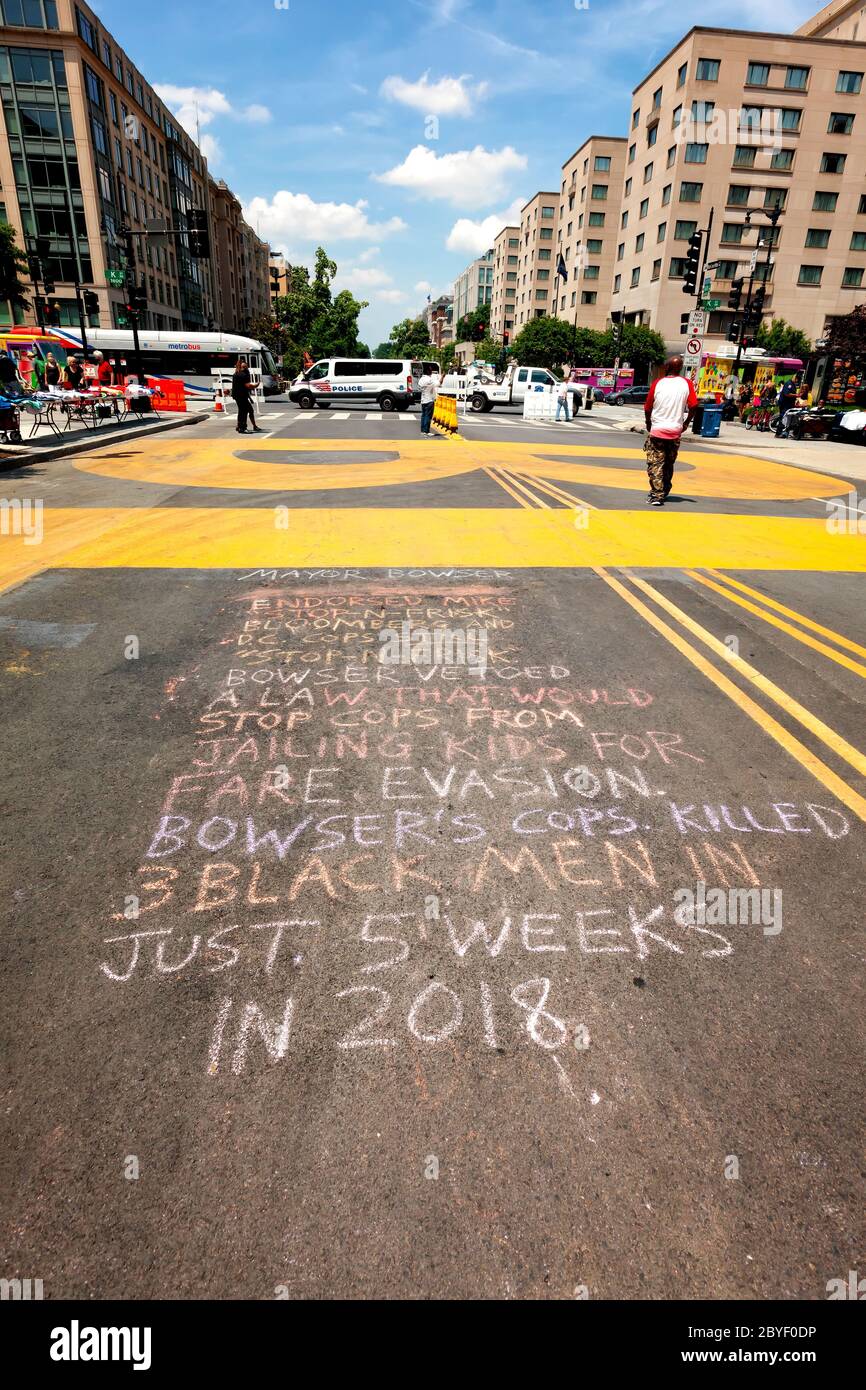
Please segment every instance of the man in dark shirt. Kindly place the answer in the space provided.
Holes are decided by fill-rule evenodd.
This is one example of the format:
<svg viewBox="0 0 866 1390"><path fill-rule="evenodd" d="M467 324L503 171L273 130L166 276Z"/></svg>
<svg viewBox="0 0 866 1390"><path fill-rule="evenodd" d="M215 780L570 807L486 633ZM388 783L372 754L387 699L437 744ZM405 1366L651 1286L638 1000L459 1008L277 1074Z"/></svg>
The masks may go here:
<svg viewBox="0 0 866 1390"><path fill-rule="evenodd" d="M14 393L20 393L21 385L16 364L14 358L9 353L1 353L0 358L0 390L5 394Z"/></svg>
<svg viewBox="0 0 866 1390"><path fill-rule="evenodd" d="M239 358L236 363L231 386L231 394L236 403L238 412L236 430L240 433L247 433L247 421L251 421L253 432L260 432L256 425L251 405L250 394L252 387L252 380L248 367L244 360Z"/></svg>

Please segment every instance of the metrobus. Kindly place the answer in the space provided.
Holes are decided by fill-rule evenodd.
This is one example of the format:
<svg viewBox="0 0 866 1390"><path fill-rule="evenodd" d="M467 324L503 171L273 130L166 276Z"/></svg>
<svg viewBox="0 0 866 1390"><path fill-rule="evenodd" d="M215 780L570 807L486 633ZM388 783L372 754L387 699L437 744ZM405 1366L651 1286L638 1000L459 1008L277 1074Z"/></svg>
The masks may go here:
<svg viewBox="0 0 866 1390"><path fill-rule="evenodd" d="M271 395L280 391L276 368L270 351L260 342L240 335L225 333L187 333L161 330L157 331L141 329L139 335L143 369L146 375L158 379L174 379L183 381L185 395L191 399L212 399L215 387L214 371L231 372L237 359L242 357L251 368L260 371L264 395ZM41 332L37 327L27 328L16 327L0 332L0 347L17 357L23 352L36 353L43 358L51 350L62 366L69 355L83 352L80 332L66 327L54 328ZM101 352L115 367L116 376L135 373L132 330L87 328L87 340L89 348Z"/></svg>

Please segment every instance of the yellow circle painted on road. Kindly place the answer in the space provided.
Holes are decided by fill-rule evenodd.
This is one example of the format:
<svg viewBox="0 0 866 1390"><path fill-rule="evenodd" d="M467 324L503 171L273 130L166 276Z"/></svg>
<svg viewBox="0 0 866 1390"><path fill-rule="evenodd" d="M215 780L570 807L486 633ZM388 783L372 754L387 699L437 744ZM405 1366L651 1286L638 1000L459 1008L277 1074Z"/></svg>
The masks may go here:
<svg viewBox="0 0 866 1390"><path fill-rule="evenodd" d="M632 448L550 444L545 441L504 442L438 438L432 440L268 438L244 448L224 439L187 441L157 436L138 447L115 455L109 450L79 458L73 465L86 473L165 486L206 488L237 491L328 492L410 485L465 475L495 465L518 469L525 475L614 491L645 492L647 484L643 452ZM684 448L678 457L676 475L679 489L694 497L757 501L821 499L849 492L849 484L828 475L746 455L699 452ZM280 462L260 458L262 454L280 454ZM354 454L380 455L376 458L352 459ZM320 456L304 463L304 455ZM502 506L512 506L503 494Z"/></svg>

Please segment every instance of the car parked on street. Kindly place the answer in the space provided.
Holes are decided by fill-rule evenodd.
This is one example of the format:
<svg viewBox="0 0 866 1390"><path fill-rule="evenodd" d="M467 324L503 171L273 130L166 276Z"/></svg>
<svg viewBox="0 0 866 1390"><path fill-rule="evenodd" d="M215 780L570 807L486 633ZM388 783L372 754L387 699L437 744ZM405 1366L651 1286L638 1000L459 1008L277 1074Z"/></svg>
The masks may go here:
<svg viewBox="0 0 866 1390"><path fill-rule="evenodd" d="M612 392L606 397L607 402L614 405L635 404L643 404L646 400L650 389L648 385L630 387L623 390Z"/></svg>

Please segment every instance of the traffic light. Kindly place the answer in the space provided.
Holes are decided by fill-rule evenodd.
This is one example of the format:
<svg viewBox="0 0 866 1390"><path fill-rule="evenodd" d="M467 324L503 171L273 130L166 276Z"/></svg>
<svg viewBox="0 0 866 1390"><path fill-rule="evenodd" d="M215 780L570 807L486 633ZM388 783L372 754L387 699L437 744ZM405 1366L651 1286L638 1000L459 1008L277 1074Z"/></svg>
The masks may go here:
<svg viewBox="0 0 866 1390"><path fill-rule="evenodd" d="M473 326L472 337L473 341L482 341L486 335L487 331L487 325L482 322L478 322Z"/></svg>
<svg viewBox="0 0 866 1390"><path fill-rule="evenodd" d="M126 317L130 319L145 312L147 305L147 294L146 287L142 284L133 284L128 290L124 310Z"/></svg>
<svg viewBox="0 0 866 1390"><path fill-rule="evenodd" d="M54 295L56 288L54 281L43 281L44 292L46 296Z"/></svg>
<svg viewBox="0 0 866 1390"><path fill-rule="evenodd" d="M729 327L727 337L729 341L736 343L739 341L740 329L741 326L739 321L735 320L731 322Z"/></svg>
<svg viewBox="0 0 866 1390"><path fill-rule="evenodd" d="M99 314L99 298L95 291L89 290L83 291L83 303L85 313L90 316Z"/></svg>
<svg viewBox="0 0 866 1390"><path fill-rule="evenodd" d="M60 326L60 307L59 303L55 302L46 306L45 317L46 324L52 326Z"/></svg>
<svg viewBox="0 0 866 1390"><path fill-rule="evenodd" d="M503 331L503 347L507 347L509 343L510 339L510 335L508 331Z"/></svg>
<svg viewBox="0 0 866 1390"><path fill-rule="evenodd" d="M753 323L760 323L763 313L763 307L766 296L766 285L759 285L754 291L752 302L750 308L749 321Z"/></svg>
<svg viewBox="0 0 866 1390"><path fill-rule="evenodd" d="M743 277L732 279L728 301L728 308L734 310L739 308L742 296L743 286Z"/></svg>
<svg viewBox="0 0 866 1390"><path fill-rule="evenodd" d="M698 278L700 270L701 251L704 234L702 230L696 230L689 239L687 254L685 260L686 266L684 283L682 288L684 293L691 295L696 295Z"/></svg>
<svg viewBox="0 0 866 1390"><path fill-rule="evenodd" d="M689 328L690 314L687 312L681 314L680 323L680 336L689 336Z"/></svg>
<svg viewBox="0 0 866 1390"><path fill-rule="evenodd" d="M191 256L203 259L210 259L211 253L207 212L203 209L191 208L187 214L187 221L189 236L189 248Z"/></svg>

